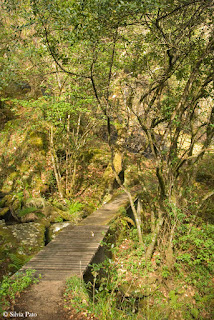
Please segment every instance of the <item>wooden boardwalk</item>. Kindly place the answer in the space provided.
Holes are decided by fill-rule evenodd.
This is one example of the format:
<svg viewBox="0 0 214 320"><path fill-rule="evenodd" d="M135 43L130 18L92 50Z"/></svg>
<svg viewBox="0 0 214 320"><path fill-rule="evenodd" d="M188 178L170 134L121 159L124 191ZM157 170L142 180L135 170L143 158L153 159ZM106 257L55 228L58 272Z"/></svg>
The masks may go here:
<svg viewBox="0 0 214 320"><path fill-rule="evenodd" d="M42 274L41 280L48 281L64 281L72 275L78 275L82 276L84 274L99 248L101 242L109 230L109 224L113 218L120 214L120 208L129 206L128 198L126 194L120 194L108 203L104 205L82 221L78 226L69 226L65 228L45 247L26 264L22 267L21 271L28 269L36 269L36 275Z"/></svg>

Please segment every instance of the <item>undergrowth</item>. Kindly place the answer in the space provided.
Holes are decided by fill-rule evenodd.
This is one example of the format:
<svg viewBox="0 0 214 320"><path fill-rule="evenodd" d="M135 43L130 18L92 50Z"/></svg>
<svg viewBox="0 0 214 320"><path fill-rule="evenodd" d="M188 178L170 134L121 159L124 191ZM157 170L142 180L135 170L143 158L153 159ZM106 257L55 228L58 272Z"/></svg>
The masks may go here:
<svg viewBox="0 0 214 320"><path fill-rule="evenodd" d="M173 264L170 268L167 265L164 251L167 248L157 246L150 263L145 264L145 250L138 245L136 233L136 229L132 227L123 231L123 237L115 246L111 243L110 248L112 252L112 259L107 258L103 263L94 265L92 267L93 280L85 284L83 280L75 277L68 280L65 296L67 308L71 309L80 315L89 316L93 319L107 320L114 319L145 319L156 320L167 319L171 320L178 319L192 320L197 319L201 320L213 318L213 282L212 284L214 265L214 234L213 225L195 223L194 225L187 223L179 227L174 238ZM149 235L144 235L144 243L149 244Z"/></svg>
<svg viewBox="0 0 214 320"><path fill-rule="evenodd" d="M5 276L4 276L0 286L0 313L2 314L3 311L8 310L8 308L12 306L15 302L16 297L18 297L23 290L27 288L30 284L39 282L38 281L38 279L34 277L35 270L27 270L24 272L17 272L13 277Z"/></svg>

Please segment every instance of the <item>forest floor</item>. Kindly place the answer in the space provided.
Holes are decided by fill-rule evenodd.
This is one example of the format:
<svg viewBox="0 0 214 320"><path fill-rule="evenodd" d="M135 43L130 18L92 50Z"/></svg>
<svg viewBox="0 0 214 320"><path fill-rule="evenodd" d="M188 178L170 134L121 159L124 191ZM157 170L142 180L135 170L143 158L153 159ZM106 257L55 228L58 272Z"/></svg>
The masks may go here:
<svg viewBox="0 0 214 320"><path fill-rule="evenodd" d="M17 319L18 315L20 315L19 318L23 319L48 320L88 320L95 319L93 315L88 315L81 312L79 313L75 312L75 310L67 309L65 307L64 295L65 285L65 281L41 281L38 283L34 284L27 289L21 295L17 300L13 308L10 319ZM2 319L9 318L6 317ZM7 312L10 314L10 311Z"/></svg>
<svg viewBox="0 0 214 320"><path fill-rule="evenodd" d="M17 301L13 309L14 309L13 313L20 313L24 315L24 318L29 318L39 320L49 320L70 319L69 315L64 308L63 303L63 290L65 286L65 283L61 281L41 281L41 282L34 284L25 291ZM12 319L16 319L13 316Z"/></svg>
<svg viewBox="0 0 214 320"><path fill-rule="evenodd" d="M27 289L21 295L16 301L16 303L13 307L13 311L11 311L11 316L8 317L11 319L17 319L17 317L23 319L48 320L93 320L98 320L92 314L88 314L84 312L77 312L73 309L64 307L66 303L64 297L65 287L66 285L64 281L41 281L38 283L34 284ZM2 319L9 318L6 317ZM10 311L7 312L10 314Z"/></svg>

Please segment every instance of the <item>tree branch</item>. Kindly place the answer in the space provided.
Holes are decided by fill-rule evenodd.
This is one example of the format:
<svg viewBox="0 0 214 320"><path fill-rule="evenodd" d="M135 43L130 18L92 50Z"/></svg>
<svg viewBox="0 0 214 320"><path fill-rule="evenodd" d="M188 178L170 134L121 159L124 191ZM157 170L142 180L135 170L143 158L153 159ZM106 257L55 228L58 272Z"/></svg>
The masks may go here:
<svg viewBox="0 0 214 320"><path fill-rule="evenodd" d="M48 47L50 53L54 61L61 70L66 73L72 76L75 76L87 79L90 79L90 76L83 75L76 73L70 71L65 69L59 62L55 54L55 53L50 44L50 42L48 38L48 32L46 27L43 21L42 22L44 29L45 33L45 37Z"/></svg>

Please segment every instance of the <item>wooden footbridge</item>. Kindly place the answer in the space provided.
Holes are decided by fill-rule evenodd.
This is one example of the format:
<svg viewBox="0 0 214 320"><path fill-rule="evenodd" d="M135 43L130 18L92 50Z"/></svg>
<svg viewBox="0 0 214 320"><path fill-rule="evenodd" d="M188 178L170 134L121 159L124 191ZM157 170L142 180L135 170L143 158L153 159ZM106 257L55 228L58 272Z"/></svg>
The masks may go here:
<svg viewBox="0 0 214 320"><path fill-rule="evenodd" d="M84 275L96 254L101 246L101 242L108 232L110 223L116 216L120 214L120 208L124 208L128 209L129 205L128 195L122 194L117 196L86 218L77 226L69 226L65 228L45 247L26 264L20 271L31 269L37 270L35 275L41 275L41 280L33 285L25 292L21 296L14 307L14 310L22 314L31 313L35 316L36 320L51 320L68 319L64 309L64 300L63 296L66 279L74 275L80 276Z"/></svg>
<svg viewBox="0 0 214 320"><path fill-rule="evenodd" d="M86 271L89 265L99 249L101 242L109 230L109 224L113 218L120 214L120 208L129 206L128 198L126 194L121 194L116 197L110 202L105 204L99 209L83 220L79 225L66 227L46 246L26 264L22 267L21 271L28 269L32 269L36 270L36 275L41 274L41 280L50 281L64 281L72 275L78 275L82 276Z"/></svg>

